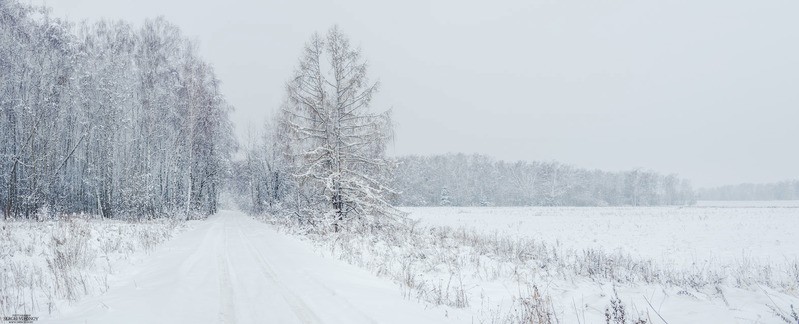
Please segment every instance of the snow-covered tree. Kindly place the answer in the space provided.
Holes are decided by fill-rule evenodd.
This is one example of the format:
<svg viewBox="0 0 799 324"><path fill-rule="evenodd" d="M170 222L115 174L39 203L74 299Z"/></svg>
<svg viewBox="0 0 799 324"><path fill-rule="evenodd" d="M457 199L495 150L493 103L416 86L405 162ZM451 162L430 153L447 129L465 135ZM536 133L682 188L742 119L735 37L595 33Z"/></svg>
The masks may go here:
<svg viewBox="0 0 799 324"><path fill-rule="evenodd" d="M337 229L344 222L357 218L390 216L395 213L386 199L393 192L385 184L392 164L385 157L385 148L392 136L390 111L376 112L371 107L372 99L378 88L378 83L370 81L367 74L367 64L360 50L352 46L348 38L339 31L337 27L332 27L325 36L314 35L306 46L293 77L287 84L287 100L281 111L279 120L286 136L285 140L287 160L291 162L291 171L304 195L303 201L332 209L332 222Z"/></svg>
<svg viewBox="0 0 799 324"><path fill-rule="evenodd" d="M441 194L439 206L451 206L452 204L450 197L448 188L446 186L441 189Z"/></svg>

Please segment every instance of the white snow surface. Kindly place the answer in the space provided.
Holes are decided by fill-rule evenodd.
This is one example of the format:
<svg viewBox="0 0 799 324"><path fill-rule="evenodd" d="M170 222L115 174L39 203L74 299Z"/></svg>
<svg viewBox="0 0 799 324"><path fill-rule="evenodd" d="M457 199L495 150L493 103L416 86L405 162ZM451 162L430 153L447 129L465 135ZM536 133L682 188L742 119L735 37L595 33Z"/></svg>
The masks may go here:
<svg viewBox="0 0 799 324"><path fill-rule="evenodd" d="M448 321L443 309L425 309L425 304L403 299L395 283L375 277L367 271L320 255L309 245L293 237L279 233L267 225L235 211L223 211L159 247L149 259L136 266L127 278L115 283L106 294L86 298L61 313L48 318L42 318L38 323L439 323ZM456 312L459 318L469 317Z"/></svg>
<svg viewBox="0 0 799 324"><path fill-rule="evenodd" d="M618 251L654 261L668 267L731 269L753 271L768 263L782 276L786 265L795 266L799 253L799 236L795 233L799 225L799 209L777 206L746 204L746 208L735 204L716 203L714 207L475 207L437 207L401 208L424 227L444 226L494 237L518 237L559 245L561 250L592 248L607 251ZM729 282L696 289L656 283L617 284L592 280L578 276L568 280L556 279L533 279L543 293L552 297L554 311L562 323L604 323L604 312L615 289L634 318L641 316L651 323L783 323L769 307L775 307L785 314L790 310L790 305L799 306L798 286L784 287L776 290L762 285L739 288L731 286ZM504 304L521 290L515 280L501 279L491 280L471 278L467 284L474 287L470 292L494 303Z"/></svg>
<svg viewBox="0 0 799 324"><path fill-rule="evenodd" d="M787 207L783 202L773 205L755 202L725 203L716 202L696 207L456 207L404 208L412 218L421 220L422 224L463 228L487 234L498 232L504 235L529 238L573 249L595 248L607 251L619 250L625 253L658 261L666 265L691 266L698 264L735 264L743 262L768 263L781 263L799 258L799 235L795 232L799 226L799 208Z"/></svg>

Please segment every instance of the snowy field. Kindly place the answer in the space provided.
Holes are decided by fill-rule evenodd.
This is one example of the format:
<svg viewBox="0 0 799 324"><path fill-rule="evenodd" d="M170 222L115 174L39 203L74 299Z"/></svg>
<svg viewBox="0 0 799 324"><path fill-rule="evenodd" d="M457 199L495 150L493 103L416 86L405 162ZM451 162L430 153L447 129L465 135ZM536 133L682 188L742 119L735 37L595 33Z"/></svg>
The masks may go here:
<svg viewBox="0 0 799 324"><path fill-rule="evenodd" d="M574 323L605 322L605 314L615 296L625 305L628 319L645 319L650 323L797 323L790 306L799 307L799 218L799 210L795 202L764 203L760 202L703 202L695 207L625 207L579 208L570 207L488 208L439 207L433 208L402 208L418 221L420 228L446 238L443 247L456 251L456 276L478 320L507 322L507 318L496 314L518 314L531 299L530 286L539 288L542 296L551 298L550 312L559 322ZM430 281L446 279L446 271L428 271L425 275ZM509 253L494 253L506 245ZM525 311L525 317L542 311Z"/></svg>
<svg viewBox="0 0 799 324"><path fill-rule="evenodd" d="M448 226L473 230L486 234L500 233L506 235L543 241L573 249L594 248L610 251L619 251L669 264L680 266L709 263L766 262L782 262L799 258L799 201L781 202L701 202L695 207L532 207L511 208L503 207L492 208L473 207L402 208L425 225Z"/></svg>

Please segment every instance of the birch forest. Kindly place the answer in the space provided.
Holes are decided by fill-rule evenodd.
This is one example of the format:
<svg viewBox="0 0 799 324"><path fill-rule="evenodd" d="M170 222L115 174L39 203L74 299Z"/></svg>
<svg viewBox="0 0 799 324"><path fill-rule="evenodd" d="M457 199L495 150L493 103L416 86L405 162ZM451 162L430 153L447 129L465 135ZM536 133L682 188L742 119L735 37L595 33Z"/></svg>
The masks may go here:
<svg viewBox="0 0 799 324"><path fill-rule="evenodd" d="M232 108L221 94L220 85L212 67L198 56L196 44L182 35L180 29L162 18L148 20L137 26L123 21L104 21L77 24L53 17L46 8L5 0L0 3L0 139L0 203L5 218L42 218L71 213L88 213L105 217L157 217L169 214L191 215L214 213L218 207L218 198L235 143L228 115Z"/></svg>

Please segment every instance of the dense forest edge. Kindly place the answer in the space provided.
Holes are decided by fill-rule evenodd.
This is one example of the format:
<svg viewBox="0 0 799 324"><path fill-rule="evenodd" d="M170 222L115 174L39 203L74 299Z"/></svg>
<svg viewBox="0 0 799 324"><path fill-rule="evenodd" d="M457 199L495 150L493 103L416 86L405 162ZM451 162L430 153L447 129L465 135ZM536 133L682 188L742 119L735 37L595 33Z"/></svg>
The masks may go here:
<svg viewBox="0 0 799 324"><path fill-rule="evenodd" d="M120 21L104 21L76 24L52 16L47 8L3 0L0 4L0 151L0 204L5 218L44 218L67 213L89 213L106 217L155 217L178 214L190 216L215 213L232 152L236 145L228 115L232 108L221 94L220 83L211 65L199 58L196 44L183 36L179 28L161 18L147 20L139 27Z"/></svg>

